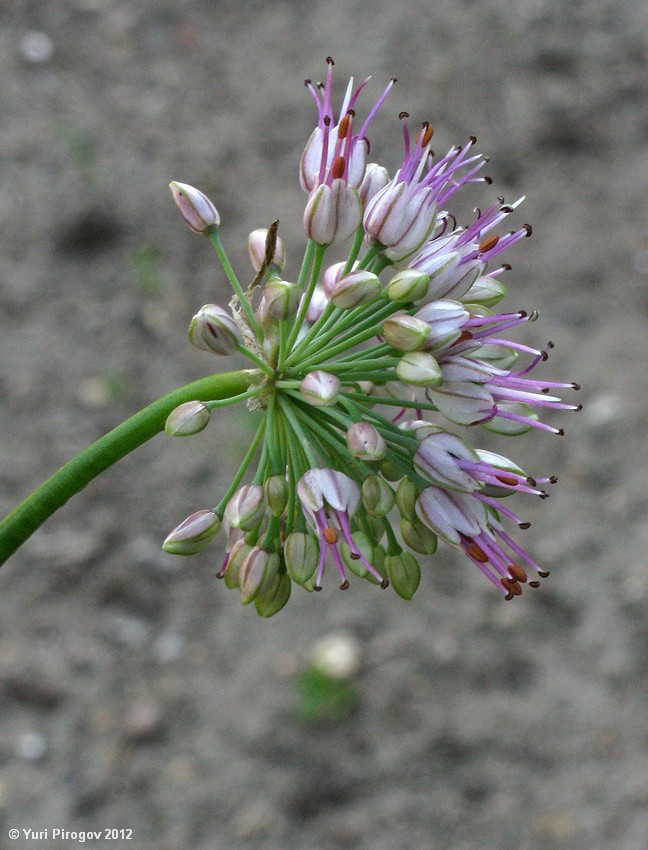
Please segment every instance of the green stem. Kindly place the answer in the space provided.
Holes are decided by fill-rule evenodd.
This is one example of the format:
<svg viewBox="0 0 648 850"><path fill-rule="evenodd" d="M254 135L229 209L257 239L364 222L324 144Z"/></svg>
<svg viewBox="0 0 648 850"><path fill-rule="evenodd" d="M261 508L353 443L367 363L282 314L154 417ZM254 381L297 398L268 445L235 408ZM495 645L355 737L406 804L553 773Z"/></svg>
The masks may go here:
<svg viewBox="0 0 648 850"><path fill-rule="evenodd" d="M0 524L0 565L4 563L40 526L50 516L97 476L119 460L162 431L169 413L181 404L192 400L207 401L226 398L244 393L260 376L259 370L241 370L208 376L186 385L157 400L121 424L80 453L55 473L14 509Z"/></svg>
<svg viewBox="0 0 648 850"><path fill-rule="evenodd" d="M245 314L248 324L258 341L262 341L264 337L263 331L257 321L251 306L245 294L231 265L223 247L217 227L207 234L217 254L222 267L235 293L238 297L242 309Z"/></svg>

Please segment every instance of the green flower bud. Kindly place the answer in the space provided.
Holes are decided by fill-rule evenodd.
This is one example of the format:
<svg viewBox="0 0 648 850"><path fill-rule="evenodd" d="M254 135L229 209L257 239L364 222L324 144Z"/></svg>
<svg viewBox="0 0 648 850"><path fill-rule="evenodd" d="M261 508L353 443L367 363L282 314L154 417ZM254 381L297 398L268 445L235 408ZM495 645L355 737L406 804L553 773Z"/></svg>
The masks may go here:
<svg viewBox="0 0 648 850"><path fill-rule="evenodd" d="M385 441L377 429L369 423L365 422L356 422L346 431L346 440L348 449L355 457L370 462L382 459L387 454L387 447Z"/></svg>
<svg viewBox="0 0 648 850"><path fill-rule="evenodd" d="M226 570L223 577L226 587L231 590L240 588L240 573L241 567L248 555L252 550L252 546L246 543L244 538L235 542L230 552Z"/></svg>
<svg viewBox="0 0 648 850"><path fill-rule="evenodd" d="M407 547L420 554L431 555L435 553L437 548L437 536L417 519L413 519L401 518L400 525L400 529L402 538Z"/></svg>
<svg viewBox="0 0 648 850"><path fill-rule="evenodd" d="M499 303L506 295L506 288L499 280L486 276L478 276L468 292L460 299L465 305L478 305L488 307L492 307Z"/></svg>
<svg viewBox="0 0 648 850"><path fill-rule="evenodd" d="M424 346L430 334L430 327L426 322L409 315L402 313L391 316L382 325L382 335L387 343L397 350L407 352L416 351Z"/></svg>
<svg viewBox="0 0 648 850"><path fill-rule="evenodd" d="M264 593L272 587L278 573L279 563L279 556L255 546L251 550L243 562L240 569L239 580L243 605L247 605L259 595Z"/></svg>
<svg viewBox="0 0 648 850"><path fill-rule="evenodd" d="M387 459L383 461L380 467L380 471L382 475L387 481L394 482L398 481L404 477L404 473L400 466Z"/></svg>
<svg viewBox="0 0 648 850"><path fill-rule="evenodd" d="M170 554L183 555L191 555L199 552L207 546L220 529L221 521L220 517L211 510L200 510L189 516L168 535L163 544L162 548Z"/></svg>
<svg viewBox="0 0 648 850"><path fill-rule="evenodd" d="M397 273L390 281L387 286L386 291L389 298L393 301L399 303L408 303L418 301L426 296L428 290L430 278L427 274L415 269L406 269Z"/></svg>
<svg viewBox="0 0 648 850"><path fill-rule="evenodd" d="M266 510L266 506L262 486L255 484L241 486L234 494L228 503L225 512L225 518L230 526L248 531L253 530L259 524Z"/></svg>
<svg viewBox="0 0 648 850"><path fill-rule="evenodd" d="M285 475L278 474L269 477L264 484L264 490L266 501L272 515L278 517L282 515L286 507L288 499L288 486Z"/></svg>
<svg viewBox="0 0 648 850"><path fill-rule="evenodd" d="M413 521L417 519L415 504L419 494L419 490L409 478L405 477L401 479L396 492L396 503L401 516L406 519Z"/></svg>
<svg viewBox="0 0 648 850"><path fill-rule="evenodd" d="M203 402L197 401L192 401L183 404L173 410L167 418L165 425L165 432L171 436L187 436L196 434L202 431L208 424L210 417L210 412Z"/></svg>
<svg viewBox="0 0 648 850"><path fill-rule="evenodd" d="M343 277L334 285L330 298L331 302L340 309L348 309L371 302L380 294L381 286L379 278L373 273L363 270L358 270Z"/></svg>
<svg viewBox="0 0 648 850"><path fill-rule="evenodd" d="M404 551L396 555L387 555L385 558L384 567L387 575L397 594L408 601L412 598L418 587L420 582L420 567L414 556Z"/></svg>
<svg viewBox="0 0 648 850"><path fill-rule="evenodd" d="M373 580L373 576L368 571L358 558L356 553L352 552L349 546L345 541L341 541L339 545L339 549L342 560L344 564L352 573L361 578L369 578ZM353 532L353 540L357 548L362 554L366 560L374 566L374 545L365 532Z"/></svg>
<svg viewBox="0 0 648 850"><path fill-rule="evenodd" d="M283 320L296 313L304 290L296 284L276 278L272 278L266 285L264 295L266 303L267 313L273 318L277 320Z"/></svg>
<svg viewBox="0 0 648 850"><path fill-rule="evenodd" d="M256 596L254 600L255 607L259 615L265 618L271 617L278 613L287 603L291 594L291 584L290 577L285 573L281 574L277 574L271 588Z"/></svg>
<svg viewBox="0 0 648 850"><path fill-rule="evenodd" d="M393 506L395 501L395 493L386 481L381 476L370 476L363 481L362 492L362 502L366 510L370 515L378 517L384 516L389 513Z"/></svg>
<svg viewBox="0 0 648 850"><path fill-rule="evenodd" d="M426 352L414 351L406 354L400 359L396 367L396 372L399 379L405 383L416 386L427 387L439 386L442 382L442 376L440 368L435 358Z"/></svg>
<svg viewBox="0 0 648 850"><path fill-rule="evenodd" d="M286 567L291 578L300 585L304 586L314 577L318 564L320 552L317 539L313 535L300 532L292 532L286 538L284 546L284 556Z"/></svg>

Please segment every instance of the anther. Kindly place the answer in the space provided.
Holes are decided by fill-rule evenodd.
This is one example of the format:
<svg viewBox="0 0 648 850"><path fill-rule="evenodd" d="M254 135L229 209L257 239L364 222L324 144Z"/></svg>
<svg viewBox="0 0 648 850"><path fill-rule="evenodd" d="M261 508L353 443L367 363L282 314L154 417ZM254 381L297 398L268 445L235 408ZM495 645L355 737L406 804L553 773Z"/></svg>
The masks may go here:
<svg viewBox="0 0 648 850"><path fill-rule="evenodd" d="M345 580L340 586L340 590L347 590L349 587L349 581L345 579Z"/></svg>
<svg viewBox="0 0 648 850"><path fill-rule="evenodd" d="M558 477L553 475L549 477L549 483L553 484L557 483L558 479Z"/></svg>
<svg viewBox="0 0 648 850"><path fill-rule="evenodd" d="M500 212L507 214L512 212L513 211L513 207L506 205L508 206L502 206L500 210Z"/></svg>
<svg viewBox="0 0 648 850"><path fill-rule="evenodd" d="M579 404L574 408L574 412L578 412L582 410L582 404Z"/></svg>
<svg viewBox="0 0 648 850"><path fill-rule="evenodd" d="M504 196L500 196L502 195L498 196L497 195L497 200L500 204L504 204Z"/></svg>
<svg viewBox="0 0 648 850"><path fill-rule="evenodd" d="M503 484L511 486L517 486L518 482L517 478L507 475L503 474L499 474L495 476L497 480Z"/></svg>
<svg viewBox="0 0 648 850"><path fill-rule="evenodd" d="M564 436L565 434L565 433L564 429L560 428L556 432L558 436Z"/></svg>
<svg viewBox="0 0 648 850"><path fill-rule="evenodd" d="M315 592L319 592L322 590L322 586L316 585L313 588L313 589Z"/></svg>
<svg viewBox="0 0 648 850"><path fill-rule="evenodd" d="M513 599L514 597L514 595L512 591L509 591L505 597L503 598L507 601L509 601Z"/></svg>
<svg viewBox="0 0 648 850"><path fill-rule="evenodd" d="M529 522L522 522L518 524L520 529L525 530L526 530L531 527L531 523Z"/></svg>
<svg viewBox="0 0 648 850"><path fill-rule="evenodd" d="M506 271L510 271L512 269L512 265L508 263L503 263L501 267L502 269Z"/></svg>
<svg viewBox="0 0 648 850"><path fill-rule="evenodd" d="M327 64L331 66L333 66L335 65L334 61L331 56L327 56L326 61Z"/></svg>
<svg viewBox="0 0 648 850"><path fill-rule="evenodd" d="M528 584L529 587L536 588L540 587L540 583L541 582L533 580L535 581L530 581Z"/></svg>
<svg viewBox="0 0 648 850"><path fill-rule="evenodd" d="M480 243L479 248L480 253L485 253L495 247L499 241L500 236L494 235Z"/></svg>
<svg viewBox="0 0 648 850"><path fill-rule="evenodd" d="M533 309L529 315L528 320L530 322L535 322L539 317L539 312L537 309Z"/></svg>
<svg viewBox="0 0 648 850"><path fill-rule="evenodd" d="M554 344L550 339L547 343L546 348L549 349L549 350L554 348Z"/></svg>
<svg viewBox="0 0 648 850"><path fill-rule="evenodd" d="M423 122L423 129L420 135L420 142L422 148L426 147L429 143L433 135L434 130L428 122Z"/></svg>
<svg viewBox="0 0 648 850"><path fill-rule="evenodd" d="M323 122L326 127L329 127L331 122L331 120L330 116L327 115L323 117Z"/></svg>
<svg viewBox="0 0 648 850"><path fill-rule="evenodd" d="M488 557L486 554L476 542L472 541L466 548L466 552L473 558L481 563L488 563Z"/></svg>
<svg viewBox="0 0 648 850"><path fill-rule="evenodd" d="M487 185L491 185L493 182L493 181L492 177L485 175L483 178L483 183L484 181Z"/></svg>
<svg viewBox="0 0 648 850"><path fill-rule="evenodd" d="M519 565L514 563L509 566L509 573L512 579L516 582L527 583L527 576L526 571Z"/></svg>
<svg viewBox="0 0 648 850"><path fill-rule="evenodd" d="M338 179L343 177L345 169L345 160L343 156L338 156L334 161L332 165L331 171L333 179Z"/></svg>
<svg viewBox="0 0 648 850"><path fill-rule="evenodd" d="M526 237L530 237L532 234L533 230L531 225L527 223L523 224L523 228L526 232Z"/></svg>
<svg viewBox="0 0 648 850"><path fill-rule="evenodd" d="M549 498L549 493L545 491L541 491L539 495L539 498L543 500Z"/></svg>
<svg viewBox="0 0 648 850"><path fill-rule="evenodd" d="M324 539L327 544L332 545L338 542L339 537L335 529L327 527L323 529L322 535Z"/></svg>
<svg viewBox="0 0 648 850"><path fill-rule="evenodd" d="M410 117L408 112L404 111L401 111L398 116L399 120L404 120Z"/></svg>
<svg viewBox="0 0 648 850"><path fill-rule="evenodd" d="M347 131L351 118L348 112L341 121L339 125L337 134L339 139L342 139L346 137Z"/></svg>
<svg viewBox="0 0 648 850"><path fill-rule="evenodd" d="M545 578L549 576L551 572L547 571L538 571L538 575L542 578Z"/></svg>
<svg viewBox="0 0 648 850"><path fill-rule="evenodd" d="M385 589L389 587L389 583L388 579L384 578L381 583L380 585L382 589Z"/></svg>
<svg viewBox="0 0 648 850"><path fill-rule="evenodd" d="M541 350L541 357L543 361L543 362L548 360L548 355L547 351L543 350L542 352Z"/></svg>
<svg viewBox="0 0 648 850"><path fill-rule="evenodd" d="M477 137L473 135L469 136L470 145L475 145L477 142Z"/></svg>
<svg viewBox="0 0 648 850"><path fill-rule="evenodd" d="M361 554L359 553L354 552L350 552L350 558L353 560L358 560L361 558Z"/></svg>
<svg viewBox="0 0 648 850"><path fill-rule="evenodd" d="M304 84L307 88L308 87L313 84L311 79L306 79L304 80Z"/></svg>

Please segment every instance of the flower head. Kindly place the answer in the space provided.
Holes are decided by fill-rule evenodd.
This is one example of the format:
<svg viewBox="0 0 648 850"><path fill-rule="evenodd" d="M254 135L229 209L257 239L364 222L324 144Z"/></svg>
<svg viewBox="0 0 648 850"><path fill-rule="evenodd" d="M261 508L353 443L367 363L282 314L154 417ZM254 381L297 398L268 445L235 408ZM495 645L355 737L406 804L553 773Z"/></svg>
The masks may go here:
<svg viewBox="0 0 648 850"><path fill-rule="evenodd" d="M250 389L234 399L193 402L171 413L166 430L173 434L197 433L219 406L241 399L263 416L234 480L215 507L190 516L165 540L165 550L185 555L203 549L222 525L227 531L227 554L218 574L263 616L271 616L284 606L295 583L307 591L321 591L328 563L346 590L353 575L410 599L425 576L425 565L441 541L463 553L508 600L520 594L523 586L534 587L548 574L505 530L511 524L523 530L530 524L507 506L510 496L546 498L555 476L531 477L514 460L472 444L480 428L511 437L529 430L560 435L564 430L544 418L580 407L561 399L562 392L579 389L575 383L551 381L538 376L553 345L540 349L507 338L510 329L522 330L538 313L498 307L507 292L499 277L511 267L500 256L532 233L528 224L506 232L501 227L523 200L507 205L501 196L461 227L449 209L455 192L490 180L480 174L486 159L474 151L475 139L437 159L431 150L432 128L426 123L412 142L405 114L401 115L405 149L401 166L392 179L378 162L367 165L369 125L394 83L390 81L358 130L356 104L367 82L349 83L339 113L332 106L332 59L323 85L305 83L318 108L317 124L301 156L300 181L308 195L303 218L309 241L295 284L282 279L285 256L276 223L251 234L248 247L256 275L247 288L240 284L221 246L217 227L205 227L235 292L229 309L208 304L193 318L189 336L196 347L222 355L237 352L251 360ZM325 265L326 248L355 235L346 259ZM192 210L204 204L202 223L215 214L192 189Z"/></svg>

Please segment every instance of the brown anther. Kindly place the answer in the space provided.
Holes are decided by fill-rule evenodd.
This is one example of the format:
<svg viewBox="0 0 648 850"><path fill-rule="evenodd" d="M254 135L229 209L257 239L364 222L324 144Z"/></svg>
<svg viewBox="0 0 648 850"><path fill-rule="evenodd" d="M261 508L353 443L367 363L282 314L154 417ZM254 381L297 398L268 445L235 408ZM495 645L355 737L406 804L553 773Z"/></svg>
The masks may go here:
<svg viewBox="0 0 648 850"><path fill-rule="evenodd" d="M558 477L553 475L549 477L549 483L553 484L557 483L558 479Z"/></svg>
<svg viewBox="0 0 648 850"><path fill-rule="evenodd" d="M480 243L479 248L480 253L484 253L496 246L499 240L499 236L493 235Z"/></svg>
<svg viewBox="0 0 648 850"><path fill-rule="evenodd" d="M335 64L333 59L331 56L327 56L326 61L327 64L331 66L334 66Z"/></svg>
<svg viewBox="0 0 648 850"><path fill-rule="evenodd" d="M326 127L329 127L331 122L331 120L330 116L327 115L323 117L323 122Z"/></svg>
<svg viewBox="0 0 648 850"><path fill-rule="evenodd" d="M322 591L322 586L316 585L312 588L315 592L319 592Z"/></svg>
<svg viewBox="0 0 648 850"><path fill-rule="evenodd" d="M340 590L347 590L349 587L349 581L345 579L343 583L340 586Z"/></svg>
<svg viewBox="0 0 648 850"><path fill-rule="evenodd" d="M404 120L410 117L408 112L404 111L401 111L398 116L399 120Z"/></svg>
<svg viewBox="0 0 648 850"><path fill-rule="evenodd" d="M574 412L578 412L582 410L582 404L579 404L574 408Z"/></svg>
<svg viewBox="0 0 648 850"><path fill-rule="evenodd" d="M358 560L361 558L361 554L358 552L350 552L350 558L353 560Z"/></svg>
<svg viewBox="0 0 648 850"><path fill-rule="evenodd" d="M531 527L531 523L529 522L523 522L519 523L519 528L523 530L526 530Z"/></svg>
<svg viewBox="0 0 648 850"><path fill-rule="evenodd" d="M540 582L535 580L534 581L530 581L528 584L529 587L536 588L540 587Z"/></svg>
<svg viewBox="0 0 648 850"><path fill-rule="evenodd" d="M327 544L332 545L337 543L339 538L338 534L336 530L330 527L325 527L322 532L322 536Z"/></svg>
<svg viewBox="0 0 648 850"><path fill-rule="evenodd" d="M549 356L547 352L548 351L543 350L542 352L541 350L541 358L543 362L547 361Z"/></svg>
<svg viewBox="0 0 648 850"><path fill-rule="evenodd" d="M522 594L522 587L517 583L513 583L511 587L511 589L514 594L514 595L519 596Z"/></svg>
<svg viewBox="0 0 648 850"><path fill-rule="evenodd" d="M495 478L503 484L511 486L517 486L518 482L518 479L510 475L502 474L497 474Z"/></svg>
<svg viewBox="0 0 648 850"><path fill-rule="evenodd" d="M423 122L423 130L421 131L420 138L421 147L426 147L429 143L433 135L434 130L427 122Z"/></svg>
<svg viewBox="0 0 648 850"><path fill-rule="evenodd" d="M512 579L516 582L527 583L527 575L524 569L519 565L514 563L514 564L509 565L509 573Z"/></svg>
<svg viewBox="0 0 648 850"><path fill-rule="evenodd" d="M505 597L504 596L505 601L509 601L513 599L514 597L514 595L512 591L509 591Z"/></svg>
<svg viewBox="0 0 648 850"><path fill-rule="evenodd" d="M345 169L345 160L343 156L338 156L333 162L331 171L333 179L338 179L343 177Z"/></svg>
<svg viewBox="0 0 648 850"><path fill-rule="evenodd" d="M477 137L473 135L472 134L469 138L471 144L474 145L477 143Z"/></svg>
<svg viewBox="0 0 648 850"><path fill-rule="evenodd" d="M577 391L581 389L580 385L576 383L571 383L572 389L573 389Z"/></svg>
<svg viewBox="0 0 648 850"><path fill-rule="evenodd" d="M547 571L538 571L538 575L542 578L545 578L549 576L551 572Z"/></svg>
<svg viewBox="0 0 648 850"><path fill-rule="evenodd" d="M513 210L512 206L507 205L506 206L502 206L500 211L503 213L507 214L512 212Z"/></svg>
<svg viewBox="0 0 648 850"><path fill-rule="evenodd" d="M523 228L526 232L526 237L530 237L532 234L533 230L531 225L527 223L523 225Z"/></svg>
<svg viewBox="0 0 648 850"><path fill-rule="evenodd" d="M351 117L348 113L340 122L337 133L339 139L345 138L347 133L348 127L351 120Z"/></svg>
<svg viewBox="0 0 648 850"><path fill-rule="evenodd" d="M483 183L484 181L487 185L491 185L493 182L493 181L492 177L485 175L483 178Z"/></svg>
<svg viewBox="0 0 648 850"><path fill-rule="evenodd" d="M481 563L488 563L488 557L484 551L479 546L475 541L471 541L469 545L466 548L466 552L473 558L477 561Z"/></svg>
<svg viewBox="0 0 648 850"><path fill-rule="evenodd" d="M312 80L310 79L305 79L304 81L304 85L307 87L311 85L312 84Z"/></svg>
<svg viewBox="0 0 648 850"><path fill-rule="evenodd" d="M385 589L389 587L389 583L388 579L384 578L381 583L380 586L382 589Z"/></svg>
<svg viewBox="0 0 648 850"><path fill-rule="evenodd" d="M548 349L552 349L554 348L554 344L550 339L547 343L546 348Z"/></svg>
<svg viewBox="0 0 648 850"><path fill-rule="evenodd" d="M501 196L497 196L497 200L500 204L504 204L504 196L500 195Z"/></svg>
<svg viewBox="0 0 648 850"><path fill-rule="evenodd" d="M564 436L565 434L565 433L564 429L560 428L556 432L558 436Z"/></svg>
<svg viewBox="0 0 648 850"><path fill-rule="evenodd" d="M502 269L506 271L510 271L512 268L511 264L507 263L503 263L501 267Z"/></svg>

